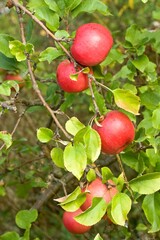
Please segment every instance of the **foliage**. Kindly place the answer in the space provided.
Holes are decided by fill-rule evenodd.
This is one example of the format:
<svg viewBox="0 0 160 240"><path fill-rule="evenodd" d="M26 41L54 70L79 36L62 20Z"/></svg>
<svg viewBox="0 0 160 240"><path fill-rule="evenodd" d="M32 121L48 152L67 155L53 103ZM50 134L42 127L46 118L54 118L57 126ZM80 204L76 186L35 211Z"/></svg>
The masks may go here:
<svg viewBox="0 0 160 240"><path fill-rule="evenodd" d="M160 10L158 1L112 1L98 0L88 1L76 0L72 1L62 0L53 1L43 0L31 0L27 1L14 1L10 9L5 7L5 3L0 3L0 26L2 30L0 37L0 114L1 120L0 138L1 142L0 151L0 194L1 220L0 240L54 239L56 235L58 239L93 239L98 240L107 239L133 239L160 238L160 214L159 210L160 196L160 166L159 162L160 154L160 70L159 66L160 56ZM88 90L75 94L63 92L57 84L56 77L56 70L59 62L67 58L71 58L70 47L73 41L77 27L87 22L97 22L109 28L113 36L114 44L109 54L101 64L93 67L92 83ZM109 110L119 110L125 113L133 121L136 131L135 139L123 152L115 156L106 155L101 152L101 140L98 134L92 127L93 122L97 123ZM108 184L109 179L113 179L119 192L114 196L110 203L106 203L103 198L94 198L91 207L75 218L79 223L89 226L95 226L85 236L71 235L63 226L61 217L64 210L69 211L75 211L85 202L86 193L81 191L82 186L87 182L94 180L96 176L101 177L104 184ZM16 81L4 81L6 73L20 74L25 81L25 86L21 89ZM90 77L89 68L85 66L81 71ZM77 81L77 73L71 76L73 81ZM109 220L105 220L106 212Z"/></svg>

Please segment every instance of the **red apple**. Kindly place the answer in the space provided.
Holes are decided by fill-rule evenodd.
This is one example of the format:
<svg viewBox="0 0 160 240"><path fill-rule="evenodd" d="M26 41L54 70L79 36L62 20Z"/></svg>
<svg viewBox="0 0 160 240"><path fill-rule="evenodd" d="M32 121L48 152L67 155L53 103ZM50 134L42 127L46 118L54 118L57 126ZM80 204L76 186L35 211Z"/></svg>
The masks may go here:
<svg viewBox="0 0 160 240"><path fill-rule="evenodd" d="M68 60L65 60L59 64L57 70L57 81L60 87L66 92L74 93L76 92L80 92L88 88L89 86L88 81L92 81L88 78L88 75L83 73L84 72L80 72L81 68L79 68L76 70L73 63ZM72 80L70 77L71 74L73 74L77 73L78 71L78 76L76 80ZM89 73L92 73L92 69L91 72Z"/></svg>
<svg viewBox="0 0 160 240"><path fill-rule="evenodd" d="M109 30L105 27L100 24L94 23L88 23L79 27L76 32L75 38L71 47L71 53L73 57L76 61L82 65L87 66L94 66L102 62L107 56L113 44L113 39L111 34Z"/></svg>
<svg viewBox="0 0 160 240"><path fill-rule="evenodd" d="M6 74L5 78L3 79L6 80L13 80L17 82L19 86L19 88L20 88L24 87L25 83L24 79L18 74L14 75L15 74Z"/></svg>
<svg viewBox="0 0 160 240"><path fill-rule="evenodd" d="M63 223L67 230L72 233L77 234L82 234L90 230L91 226L86 226L81 224L77 222L74 218L75 217L83 212L81 211L83 210L79 209L74 212L64 212L63 217Z"/></svg>
<svg viewBox="0 0 160 240"><path fill-rule="evenodd" d="M107 113L103 120L99 121L100 127L96 124L93 125L93 129L97 131L100 136L102 145L102 150L104 153L111 154L117 154L124 150L134 139L135 134L135 130L134 126L132 122L127 115L119 111L114 110L116 111L111 111Z"/></svg>
<svg viewBox="0 0 160 240"><path fill-rule="evenodd" d="M112 180L108 180L108 187L107 184L102 183L102 180L99 178L97 178L91 182L86 188L82 189L83 193L85 191L89 192L86 195L86 201L82 204L81 209L84 211L89 208L92 204L92 201L94 197L103 197L107 204L108 203L109 203L113 197L114 195L118 193L118 191L113 181Z"/></svg>

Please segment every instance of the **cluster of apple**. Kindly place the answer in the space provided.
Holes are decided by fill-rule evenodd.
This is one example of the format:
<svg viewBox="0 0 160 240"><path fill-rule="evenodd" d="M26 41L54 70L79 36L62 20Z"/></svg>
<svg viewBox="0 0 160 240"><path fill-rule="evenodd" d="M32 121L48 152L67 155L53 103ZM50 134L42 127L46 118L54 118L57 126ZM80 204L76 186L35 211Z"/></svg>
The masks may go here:
<svg viewBox="0 0 160 240"><path fill-rule="evenodd" d="M94 73L91 67L100 64L107 56L111 48L113 43L113 39L111 34L109 30L103 26L99 24L95 23L88 23L79 27L76 32L75 38L72 45L70 50L75 62L73 62L66 60L60 63L57 69L57 82L63 91L73 93L83 91L89 87L89 81L93 81L89 76ZM102 148L102 152L108 154L117 154L124 150L134 139L135 134L135 130L134 126L132 122L127 115L117 110L109 111L105 116L102 116L99 120L99 124L95 123L93 127L98 133L100 135ZM105 185L100 178L97 178L89 184L86 188L81 190L86 192L86 199L84 203L77 211L73 212L64 212L63 217L63 221L64 225L70 232L79 234L84 233L90 230L91 226L85 226L77 222L74 217L78 215L87 209L92 205L92 201L94 197L102 197L108 204L113 197L118 191L112 180L108 181L109 186ZM70 76L76 74L78 79L74 80ZM89 68L88 73L83 72L83 69L87 67Z"/></svg>
<svg viewBox="0 0 160 240"><path fill-rule="evenodd" d="M116 188L115 184L112 180L108 180L108 185L104 184L100 178L97 178L94 180L88 185L84 188L82 188L82 192L86 192L86 199L85 201L79 209L73 212L69 212L65 211L63 215L63 223L67 230L71 232L71 233L80 234L84 233L90 230L91 226L87 226L80 224L73 218L80 214L84 211L91 207L93 198L96 197L101 197L107 202L105 203L109 203L112 199L118 192L117 188Z"/></svg>

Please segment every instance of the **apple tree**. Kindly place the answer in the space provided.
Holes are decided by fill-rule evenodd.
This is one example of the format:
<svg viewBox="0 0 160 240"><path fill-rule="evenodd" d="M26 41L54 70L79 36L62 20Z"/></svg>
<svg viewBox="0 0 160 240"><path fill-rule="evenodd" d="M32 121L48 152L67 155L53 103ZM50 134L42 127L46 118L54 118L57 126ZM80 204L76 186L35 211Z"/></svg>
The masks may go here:
<svg viewBox="0 0 160 240"><path fill-rule="evenodd" d="M157 240L160 236L160 213L159 209L160 197L160 82L159 74L160 48L160 7L158 1L130 0L126 1L88 0L59 0L55 1L43 0L7 0L0 3L0 25L1 29L0 38L0 140L0 203L1 215L0 240L59 239L145 239L152 238Z"/></svg>

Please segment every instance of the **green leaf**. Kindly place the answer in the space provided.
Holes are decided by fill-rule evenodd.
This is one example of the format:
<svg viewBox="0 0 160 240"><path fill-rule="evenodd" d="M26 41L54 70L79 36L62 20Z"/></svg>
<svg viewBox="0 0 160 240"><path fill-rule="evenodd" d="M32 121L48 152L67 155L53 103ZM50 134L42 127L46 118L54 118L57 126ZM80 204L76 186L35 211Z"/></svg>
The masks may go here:
<svg viewBox="0 0 160 240"><path fill-rule="evenodd" d="M45 143L49 142L51 139L52 141L52 139L54 135L52 130L48 128L42 127L38 129L37 132L37 137L40 142Z"/></svg>
<svg viewBox="0 0 160 240"><path fill-rule="evenodd" d="M147 56L145 55L140 55L142 56L138 56L134 61L133 59L132 63L137 69L143 73L147 67L148 63L149 65L149 60Z"/></svg>
<svg viewBox="0 0 160 240"><path fill-rule="evenodd" d="M16 220L15 218L17 226L22 229L26 229L30 228L32 222L35 222L38 216L38 213L36 209L31 209L33 210L23 210L19 211L16 215Z"/></svg>
<svg viewBox="0 0 160 240"><path fill-rule="evenodd" d="M55 12L59 14L60 12L60 10L57 4L54 0L50 1L51 0L44 0L47 5L48 5L49 9L50 9Z"/></svg>
<svg viewBox="0 0 160 240"><path fill-rule="evenodd" d="M134 24L132 25L127 29L125 38L126 40L127 41L133 45L131 46L138 46L138 43L139 45L144 37L143 35L138 28L138 26Z"/></svg>
<svg viewBox="0 0 160 240"><path fill-rule="evenodd" d="M121 153L121 158L123 162L124 163L128 166L136 171L136 172L141 173L145 170L144 158L140 156L142 155L139 153L140 154L133 152L129 151L127 152L126 152L122 154Z"/></svg>
<svg viewBox="0 0 160 240"><path fill-rule="evenodd" d="M147 0L140 0L144 3L147 3L149 1Z"/></svg>
<svg viewBox="0 0 160 240"><path fill-rule="evenodd" d="M1 95L10 96L11 94L11 88L7 81L5 82L3 82L0 86L0 93Z"/></svg>
<svg viewBox="0 0 160 240"><path fill-rule="evenodd" d="M102 175L102 179L104 183L106 182L113 177L113 173L111 171L108 167L102 167L101 169Z"/></svg>
<svg viewBox="0 0 160 240"><path fill-rule="evenodd" d="M94 169L90 169L88 172L86 177L88 182L91 182L96 179L96 174Z"/></svg>
<svg viewBox="0 0 160 240"><path fill-rule="evenodd" d="M88 127L88 129L86 133L85 133L83 138L84 142L87 155L88 159L92 161L93 162L98 159L99 156L101 151L101 140L99 134L95 130L90 127Z"/></svg>
<svg viewBox="0 0 160 240"><path fill-rule="evenodd" d="M150 164L154 167L156 166L156 165L159 161L159 153L156 153L154 149L147 149L146 152L147 157L148 156Z"/></svg>
<svg viewBox="0 0 160 240"><path fill-rule="evenodd" d="M108 9L107 5L100 1L98 0L89 1L91 0L84 0L86 1L82 1L81 4L78 5L72 12L72 16L73 18L78 17L76 16L83 12L92 13L96 11L100 12L101 14L105 15L105 16L110 14L108 10Z"/></svg>
<svg viewBox="0 0 160 240"><path fill-rule="evenodd" d="M144 212L147 219L151 225L151 229L150 229L149 233L153 233L159 231L160 229L160 207L159 209L160 203L160 193L157 192L157 193L145 196L145 197L142 204L142 208Z"/></svg>
<svg viewBox="0 0 160 240"><path fill-rule="evenodd" d="M140 103L140 98L134 94L129 90L119 89L118 88L114 90L113 91L115 102L117 105L119 107L123 109L136 115L140 114L139 113Z"/></svg>
<svg viewBox="0 0 160 240"><path fill-rule="evenodd" d="M34 0L30 0L28 4L28 6L32 12L33 10L37 18L39 18L39 20L43 20L45 21L47 26L50 30L55 31L58 29L59 25L59 16L55 10L55 8L54 11L50 9L50 8L54 8L53 4L54 3L51 3L51 7L49 8L48 3L50 6L49 1L40 0L36 1Z"/></svg>
<svg viewBox="0 0 160 240"><path fill-rule="evenodd" d="M9 46L9 41L15 40L12 38L12 37L6 34L0 34L0 52L4 54L5 56L9 58L13 58L13 56L10 51Z"/></svg>
<svg viewBox="0 0 160 240"><path fill-rule="evenodd" d="M94 239L95 240L102 240L104 239L100 236L99 232Z"/></svg>
<svg viewBox="0 0 160 240"><path fill-rule="evenodd" d="M78 133L76 132L78 132L86 126L80 122L76 117L73 117L71 118L66 122L65 127L68 132L74 136Z"/></svg>
<svg viewBox="0 0 160 240"><path fill-rule="evenodd" d="M131 204L132 202L128 195L124 193L119 193L115 195L112 200L111 205L111 214L113 219L118 225L125 226L125 223L127 219L127 216L131 208Z"/></svg>
<svg viewBox="0 0 160 240"><path fill-rule="evenodd" d="M133 191L138 192L140 194L151 194L159 190L160 188L160 174L159 172L155 172L153 173L149 173L139 177L132 179L129 183L129 184Z"/></svg>
<svg viewBox="0 0 160 240"><path fill-rule="evenodd" d="M4 234L0 236L0 240L20 240L20 235L19 237L18 233L14 232L8 232L4 233Z"/></svg>
<svg viewBox="0 0 160 240"><path fill-rule="evenodd" d="M51 154L50 152L52 160L55 164L57 166L61 168L64 168L63 152L63 150L61 148L54 148L51 150Z"/></svg>
<svg viewBox="0 0 160 240"><path fill-rule="evenodd" d="M0 52L0 68L11 71L20 70L22 70L24 73L26 70L26 63L22 62L18 62L15 58L9 58L5 56L5 55Z"/></svg>
<svg viewBox="0 0 160 240"><path fill-rule="evenodd" d="M57 199L53 199L56 201L60 202L60 206L66 211L73 212L80 208L81 205L85 202L86 198L86 193L82 193L82 192L80 187L77 187L72 193L64 197Z"/></svg>
<svg viewBox="0 0 160 240"><path fill-rule="evenodd" d="M12 144L12 138L11 134L10 134L6 132L1 131L0 134L0 139L5 143L7 150Z"/></svg>
<svg viewBox="0 0 160 240"><path fill-rule="evenodd" d="M48 47L48 48L44 50L44 51L40 53L40 57L39 60L40 62L44 61L48 61L49 64L55 59L59 57L60 56L64 55L63 51L61 50L59 50L53 47Z"/></svg>
<svg viewBox="0 0 160 240"><path fill-rule="evenodd" d="M5 196L6 194L5 188L2 186L0 186L0 196Z"/></svg>
<svg viewBox="0 0 160 240"><path fill-rule="evenodd" d="M25 49L25 45L19 41L18 40L14 40L9 42L9 47L12 54L12 55L16 57L17 61L21 61L19 62L26 60Z"/></svg>
<svg viewBox="0 0 160 240"><path fill-rule="evenodd" d="M160 108L158 108L154 110L152 116L152 124L154 128L160 130Z"/></svg>
<svg viewBox="0 0 160 240"><path fill-rule="evenodd" d="M73 147L72 144L67 145L64 151L64 164L66 168L69 172L73 172L72 173L79 181L82 176L87 164L87 156L85 150L85 149L82 143L74 143Z"/></svg>
<svg viewBox="0 0 160 240"><path fill-rule="evenodd" d="M106 212L107 208L107 204L105 200L102 198L101 198L95 197L97 198L93 198L92 206L89 208L84 212L78 216L75 217L76 221L86 226L91 226L99 222L102 218Z"/></svg>
<svg viewBox="0 0 160 240"><path fill-rule="evenodd" d="M115 49L111 49L109 53L106 58L101 64L102 67L111 64L115 62L121 63L122 64L124 60L125 56L123 52L123 55L119 50Z"/></svg>
<svg viewBox="0 0 160 240"><path fill-rule="evenodd" d="M66 8L65 10L68 12L69 11L71 11L77 7L82 1L83 0L64 0Z"/></svg>

